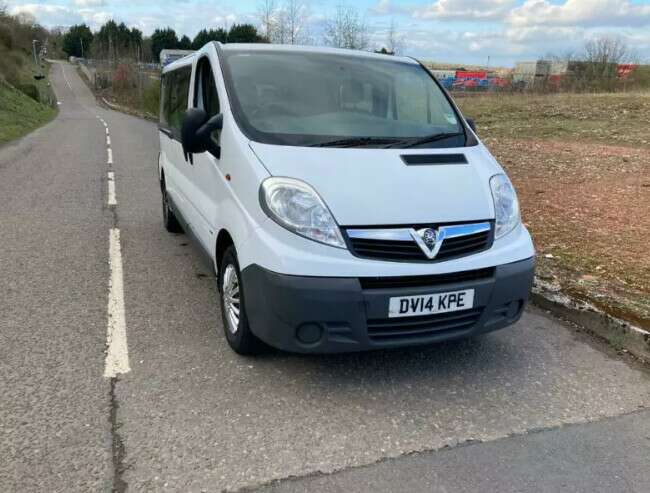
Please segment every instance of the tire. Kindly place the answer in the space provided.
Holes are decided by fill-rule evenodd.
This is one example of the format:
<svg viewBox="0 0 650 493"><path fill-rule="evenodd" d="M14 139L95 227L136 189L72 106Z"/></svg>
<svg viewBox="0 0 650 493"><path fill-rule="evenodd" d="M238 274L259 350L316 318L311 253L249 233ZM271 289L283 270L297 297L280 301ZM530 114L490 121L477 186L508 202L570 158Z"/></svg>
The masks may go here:
<svg viewBox="0 0 650 493"><path fill-rule="evenodd" d="M252 333L247 319L245 302L241 279L241 275L234 246L230 245L225 251L220 263L221 267L218 278L218 288L224 332L229 346L237 353L241 355L253 355L263 353L267 346Z"/></svg>
<svg viewBox="0 0 650 493"><path fill-rule="evenodd" d="M183 233L183 230L176 216L171 208L169 201L168 194L166 190L165 182L163 180L161 183L162 200L163 218L163 223L166 230L171 233Z"/></svg>

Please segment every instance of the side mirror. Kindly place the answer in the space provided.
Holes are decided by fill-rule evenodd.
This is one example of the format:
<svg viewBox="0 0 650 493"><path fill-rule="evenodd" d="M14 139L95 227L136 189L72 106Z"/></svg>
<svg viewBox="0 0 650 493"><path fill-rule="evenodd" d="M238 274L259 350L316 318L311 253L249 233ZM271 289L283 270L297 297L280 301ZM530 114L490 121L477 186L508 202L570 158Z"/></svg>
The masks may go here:
<svg viewBox="0 0 650 493"><path fill-rule="evenodd" d="M191 154L198 153L202 153L208 151L214 154L218 159L220 156L220 146L211 138L211 134L216 130L221 130L223 126L223 118L222 114L216 115L209 119L207 114L204 110L197 108L189 108L185 114L182 125L181 132L181 141L183 148L183 152L191 158Z"/></svg>
<svg viewBox="0 0 650 493"><path fill-rule="evenodd" d="M471 130L476 134L477 134L477 130L476 125L474 119L470 118L466 118L466 121Z"/></svg>

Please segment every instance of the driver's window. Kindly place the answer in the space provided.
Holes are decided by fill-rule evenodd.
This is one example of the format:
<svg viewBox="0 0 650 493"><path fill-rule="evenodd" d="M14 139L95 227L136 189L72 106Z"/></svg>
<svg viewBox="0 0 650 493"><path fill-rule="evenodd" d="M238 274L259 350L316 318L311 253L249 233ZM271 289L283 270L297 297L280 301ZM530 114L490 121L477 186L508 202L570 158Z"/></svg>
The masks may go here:
<svg viewBox="0 0 650 493"><path fill-rule="evenodd" d="M214 75L209 61L207 57L203 57L198 62L195 80L195 99L194 103L195 107L205 110L209 117L217 115L220 111L220 107Z"/></svg>

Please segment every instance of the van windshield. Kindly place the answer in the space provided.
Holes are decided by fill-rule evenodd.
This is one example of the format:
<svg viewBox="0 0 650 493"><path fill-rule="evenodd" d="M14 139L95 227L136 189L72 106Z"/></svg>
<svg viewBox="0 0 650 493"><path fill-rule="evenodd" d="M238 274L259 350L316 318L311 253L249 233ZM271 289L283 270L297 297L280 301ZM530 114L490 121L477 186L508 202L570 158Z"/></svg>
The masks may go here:
<svg viewBox="0 0 650 493"><path fill-rule="evenodd" d="M450 147L465 145L465 134L456 112L430 75L419 65L395 60L292 51L279 51L223 49L224 71L234 114L241 128L252 140L283 145L326 145L350 147L362 146L367 147L403 146Z"/></svg>

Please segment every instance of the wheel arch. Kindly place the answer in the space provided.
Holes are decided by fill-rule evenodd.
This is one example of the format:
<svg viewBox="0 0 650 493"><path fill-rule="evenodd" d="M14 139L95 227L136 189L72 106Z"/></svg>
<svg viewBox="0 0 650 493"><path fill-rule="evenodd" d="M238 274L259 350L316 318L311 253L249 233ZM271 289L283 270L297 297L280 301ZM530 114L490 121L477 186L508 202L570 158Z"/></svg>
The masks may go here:
<svg viewBox="0 0 650 493"><path fill-rule="evenodd" d="M215 265L217 272L218 277L221 273L221 262L226 249L230 246L235 244L229 232L224 228L219 231L216 242L215 247Z"/></svg>

